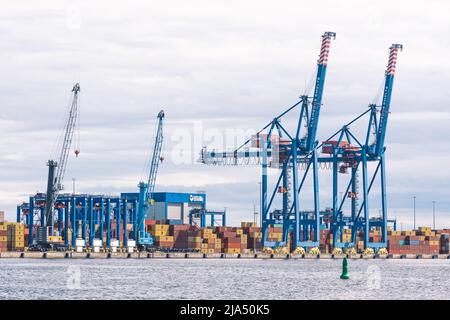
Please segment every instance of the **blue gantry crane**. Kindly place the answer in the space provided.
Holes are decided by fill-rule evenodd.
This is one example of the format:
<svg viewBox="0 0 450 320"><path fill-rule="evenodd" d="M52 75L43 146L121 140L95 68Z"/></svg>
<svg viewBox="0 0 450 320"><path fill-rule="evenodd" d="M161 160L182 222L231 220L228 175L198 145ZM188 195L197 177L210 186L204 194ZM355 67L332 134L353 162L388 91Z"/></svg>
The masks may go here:
<svg viewBox="0 0 450 320"><path fill-rule="evenodd" d="M149 246L153 244L153 239L150 234L145 231L145 218L148 212L154 209L154 202L153 197L159 164L164 160L161 154L163 139L163 120L165 115L162 109L157 116L158 121L156 134L150 166L150 169L147 183L141 181L139 184L139 192L138 215L137 224L139 233L138 236L138 244L141 246Z"/></svg>
<svg viewBox="0 0 450 320"><path fill-rule="evenodd" d="M321 144L322 152L330 157L320 157L318 162L331 163L333 175L333 201L332 205L333 211L331 227L335 247L354 247L358 232L363 232L364 248L382 248L387 247L387 223L391 222L387 216L385 161L385 140L395 72L398 52L402 50L403 46L399 44L393 44L389 49L389 58L385 76L383 96L381 107L371 103L367 110L345 125L332 136ZM381 216L377 217L369 217L369 196L377 176L380 180ZM369 113L369 123L363 139L358 139L357 134L350 129L352 125L363 117ZM350 172L347 186L341 200L338 199L340 178ZM381 227L381 241L370 241L369 232L372 227ZM344 215L343 207L347 199L351 201L350 205L351 215ZM351 241L345 241L343 237L344 229L351 229ZM371 162L376 165L369 180L369 173L368 166Z"/></svg>
<svg viewBox="0 0 450 320"><path fill-rule="evenodd" d="M289 240L289 233L293 233L293 242L295 246L310 247L319 245L320 222L317 147L316 135L318 126L331 40L336 38L335 32L325 32L322 36L321 47L318 62L314 93L313 98L306 95L300 96L300 100L278 116L260 130L257 134L233 151L225 152L209 151L205 148L202 149L200 162L213 165L225 165L258 164L262 165L262 191L261 204L263 221L262 230L262 237L263 246L277 247L286 245ZM307 176L312 171L314 212L300 212L300 194ZM295 109L300 109L298 121L294 133L290 133L281 122L282 117ZM268 184L267 171L268 167L280 168L280 174L268 202L267 196ZM283 224L283 241L268 241L268 227L274 224ZM282 194L282 210L271 210L276 194ZM299 166L303 166L305 170L303 176L299 179ZM314 235L313 240L309 237L311 230ZM258 149L252 151L252 147Z"/></svg>

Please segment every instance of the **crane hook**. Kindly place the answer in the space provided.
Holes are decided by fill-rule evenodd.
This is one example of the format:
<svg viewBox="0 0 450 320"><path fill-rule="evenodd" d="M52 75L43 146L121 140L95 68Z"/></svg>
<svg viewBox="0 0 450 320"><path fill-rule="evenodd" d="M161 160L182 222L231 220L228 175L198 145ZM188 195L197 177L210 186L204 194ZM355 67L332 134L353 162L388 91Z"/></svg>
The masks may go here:
<svg viewBox="0 0 450 320"><path fill-rule="evenodd" d="M74 152L76 156L77 158L80 152L80 150L76 149L75 148Z"/></svg>

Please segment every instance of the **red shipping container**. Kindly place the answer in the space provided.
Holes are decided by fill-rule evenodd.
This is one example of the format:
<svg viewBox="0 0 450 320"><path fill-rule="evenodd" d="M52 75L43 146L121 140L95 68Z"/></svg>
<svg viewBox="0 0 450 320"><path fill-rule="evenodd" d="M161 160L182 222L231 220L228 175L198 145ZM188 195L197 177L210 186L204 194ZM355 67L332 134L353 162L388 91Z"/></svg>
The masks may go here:
<svg viewBox="0 0 450 320"><path fill-rule="evenodd" d="M236 237L236 233L235 232L227 231L223 231L225 232L220 232L218 235L218 237L223 239L224 238L234 238Z"/></svg>
<svg viewBox="0 0 450 320"><path fill-rule="evenodd" d="M148 225L154 225L158 222L156 220L146 219L145 218L145 223L146 227Z"/></svg>
<svg viewBox="0 0 450 320"><path fill-rule="evenodd" d="M239 248L241 247L241 243L240 242L238 243L224 243L224 248Z"/></svg>
<svg viewBox="0 0 450 320"><path fill-rule="evenodd" d="M241 239L236 237L237 238L224 238L223 242L225 243L223 244L232 243L241 243Z"/></svg>
<svg viewBox="0 0 450 320"><path fill-rule="evenodd" d="M170 225L169 230L171 231L169 232L182 231L188 231L190 229L190 225L180 224L182 225Z"/></svg>

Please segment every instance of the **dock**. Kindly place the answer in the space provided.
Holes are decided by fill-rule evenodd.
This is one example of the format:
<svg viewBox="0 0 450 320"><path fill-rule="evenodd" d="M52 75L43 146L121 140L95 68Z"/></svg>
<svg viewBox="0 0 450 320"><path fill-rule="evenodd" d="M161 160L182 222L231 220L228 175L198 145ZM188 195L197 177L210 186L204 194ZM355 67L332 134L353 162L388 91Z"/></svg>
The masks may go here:
<svg viewBox="0 0 450 320"><path fill-rule="evenodd" d="M171 253L161 252L138 252L130 253L122 252L112 253L102 252L98 253L86 252L71 252L0 252L0 259L91 259L247 259L292 259L296 260L309 259L343 259L344 257L355 260L361 259L365 260L376 259L450 259L450 254L429 255L421 254L417 255L411 254L402 255L398 254L378 255L366 255L362 254L348 255L336 255L324 254L316 255L306 254L302 255L296 254L268 254L264 253L246 254L225 254L183 253L175 252Z"/></svg>

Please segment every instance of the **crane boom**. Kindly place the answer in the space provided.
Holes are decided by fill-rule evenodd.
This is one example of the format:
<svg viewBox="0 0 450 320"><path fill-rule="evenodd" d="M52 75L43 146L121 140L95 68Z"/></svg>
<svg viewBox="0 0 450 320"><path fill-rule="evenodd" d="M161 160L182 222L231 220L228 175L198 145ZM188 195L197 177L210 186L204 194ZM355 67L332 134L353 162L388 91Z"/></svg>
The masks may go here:
<svg viewBox="0 0 450 320"><path fill-rule="evenodd" d="M62 143L62 147L57 162L53 160L48 160L47 165L49 166L45 213L46 223L46 227L52 228L53 224L53 210L59 191L63 190L63 181L67 163L69 151L71 146L74 131L78 113L78 96L80 91L80 87L79 83L76 83L72 90L73 95L69 112L69 116L64 128L64 139Z"/></svg>
<svg viewBox="0 0 450 320"><path fill-rule="evenodd" d="M163 140L163 124L164 112L162 109L158 114L157 119L158 117L157 135L156 133L155 141L152 158L151 162L150 171L147 184L148 185L147 194L147 199L151 199L154 192L156 179L159 165L161 158L161 152Z"/></svg>
<svg viewBox="0 0 450 320"><path fill-rule="evenodd" d="M147 183L141 182L139 184L140 192L139 199L138 224L140 233L144 233L144 222L146 214L146 209L153 200L153 196L159 164L162 160L161 154L163 139L163 119L165 115L163 109L157 114L158 122L156 134L155 141L153 148L153 152L151 161L150 170Z"/></svg>
<svg viewBox="0 0 450 320"><path fill-rule="evenodd" d="M314 94L312 102L312 106L311 111L308 127L306 141L306 151L311 151L314 147L315 142L322 99L325 79L328 60L329 51L331 39L335 39L337 33L331 32L325 32L322 37L322 44L317 66L317 73Z"/></svg>
<svg viewBox="0 0 450 320"><path fill-rule="evenodd" d="M322 36L321 48L317 65L317 72L314 93L311 104L309 109L310 97L303 95L300 100L276 117L269 123L262 128L254 138L258 138L258 135L264 136L263 131L268 129L269 133L267 135L270 143L272 129L276 128L286 133L286 131L279 120L289 112L300 106L301 110L295 138L299 149L298 156L306 157L311 155L315 147L317 129L318 125L324 87L327 66L331 40L336 38L336 32L325 32ZM263 155L270 158L272 156L271 143L265 152L259 151L254 152L240 150L244 146L248 147L253 140L253 138L248 140L233 152L224 152L208 151L205 147L201 152L200 162L206 164L226 164L230 165L245 164L261 164ZM298 138L303 124L306 132L302 138ZM282 143L286 143L286 141L279 140ZM290 134L286 135L291 138ZM305 122L302 121L305 117ZM281 134L279 131L279 138Z"/></svg>
<svg viewBox="0 0 450 320"><path fill-rule="evenodd" d="M393 44L389 49L389 58L387 68L385 74L385 83L383 97L380 114L378 129L376 133L375 148L374 152L376 156L380 156L383 150L388 118L392 92L398 52L402 50L403 46L400 44Z"/></svg>

